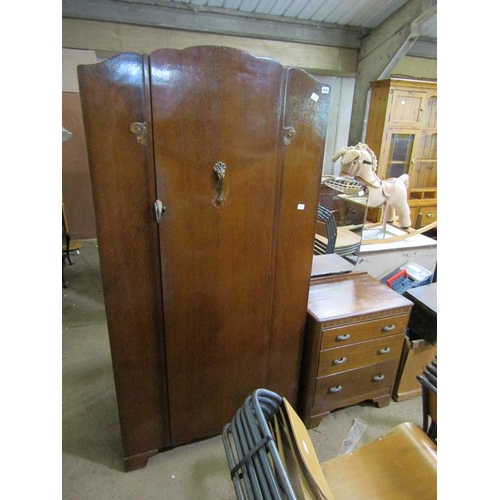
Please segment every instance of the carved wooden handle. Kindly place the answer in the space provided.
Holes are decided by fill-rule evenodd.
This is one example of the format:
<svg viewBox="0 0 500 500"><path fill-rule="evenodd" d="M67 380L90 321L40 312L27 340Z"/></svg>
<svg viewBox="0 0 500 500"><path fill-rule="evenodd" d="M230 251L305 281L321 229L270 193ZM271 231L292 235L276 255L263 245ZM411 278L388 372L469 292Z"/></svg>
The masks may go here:
<svg viewBox="0 0 500 500"><path fill-rule="evenodd" d="M216 201L218 205L222 204L224 202L223 191L225 176L226 169L226 165L222 162L217 162L214 167L214 172L217 178L217 192Z"/></svg>

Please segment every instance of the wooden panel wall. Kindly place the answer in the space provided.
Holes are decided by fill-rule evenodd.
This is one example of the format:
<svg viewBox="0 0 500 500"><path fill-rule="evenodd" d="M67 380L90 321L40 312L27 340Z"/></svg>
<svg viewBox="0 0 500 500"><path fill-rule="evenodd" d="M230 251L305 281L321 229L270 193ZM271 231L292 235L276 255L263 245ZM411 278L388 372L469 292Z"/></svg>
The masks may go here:
<svg viewBox="0 0 500 500"><path fill-rule="evenodd" d="M86 147L76 69L79 64L91 64L97 61L95 52L88 50L74 50L62 49L62 125L72 133L72 138L62 144L62 194L64 199L66 214L69 225L70 234L73 239L96 239L96 230L89 171Z"/></svg>
<svg viewBox="0 0 500 500"><path fill-rule="evenodd" d="M62 144L62 191L69 228L70 236L74 239L94 239L96 235L96 230L89 170L79 93L62 92L62 125L73 134L71 139Z"/></svg>

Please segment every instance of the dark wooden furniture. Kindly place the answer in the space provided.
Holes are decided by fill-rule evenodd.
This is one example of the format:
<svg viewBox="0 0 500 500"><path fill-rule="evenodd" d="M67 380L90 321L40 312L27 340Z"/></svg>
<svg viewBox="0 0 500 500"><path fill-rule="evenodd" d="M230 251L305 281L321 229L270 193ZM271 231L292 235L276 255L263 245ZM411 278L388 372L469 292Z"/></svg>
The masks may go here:
<svg viewBox="0 0 500 500"><path fill-rule="evenodd" d="M437 345L437 282L435 282L410 289L405 292L405 296L413 302L414 306L410 317L409 324L410 329L419 337L431 344Z"/></svg>
<svg viewBox="0 0 500 500"><path fill-rule="evenodd" d="M243 399L257 387L268 387L296 402L298 389L330 89L298 68L284 68L278 62L231 48L204 46L181 50L161 49L148 55L122 54L98 64L80 66L78 71L93 192L103 284L124 451L126 471L140 467L159 451L220 433Z"/></svg>
<svg viewBox="0 0 500 500"><path fill-rule="evenodd" d="M389 404L405 337L405 333L412 306L410 301L366 273L354 273L346 276L313 279L309 294L302 380L299 407L301 417L308 428L316 427L324 416L333 410L371 399L380 407Z"/></svg>

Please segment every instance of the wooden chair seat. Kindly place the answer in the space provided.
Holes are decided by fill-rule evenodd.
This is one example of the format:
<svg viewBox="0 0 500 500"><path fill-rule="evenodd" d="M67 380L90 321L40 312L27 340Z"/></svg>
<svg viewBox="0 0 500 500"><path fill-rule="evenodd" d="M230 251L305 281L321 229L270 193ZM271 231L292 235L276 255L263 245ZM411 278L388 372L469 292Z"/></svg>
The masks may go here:
<svg viewBox="0 0 500 500"><path fill-rule="evenodd" d="M415 423L404 423L397 426L382 437L360 447L352 452L335 458L321 464L325 478L336 500L402 500L429 500L437 498L437 447L427 435Z"/></svg>

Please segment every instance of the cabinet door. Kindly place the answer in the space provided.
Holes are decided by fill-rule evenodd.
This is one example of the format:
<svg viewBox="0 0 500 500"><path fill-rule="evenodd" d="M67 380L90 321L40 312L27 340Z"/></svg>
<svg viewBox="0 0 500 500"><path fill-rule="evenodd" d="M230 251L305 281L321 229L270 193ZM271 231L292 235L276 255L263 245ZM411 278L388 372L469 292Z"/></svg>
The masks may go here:
<svg viewBox="0 0 500 500"><path fill-rule="evenodd" d="M383 178L394 177L398 177L405 173L410 173L413 166L413 152L418 132L414 131L388 130L387 146L388 153L387 162L387 168ZM382 177L382 172L379 173Z"/></svg>
<svg viewBox="0 0 500 500"><path fill-rule="evenodd" d="M430 128L437 129L437 90L430 90L427 95L424 113L423 124L422 123L423 128Z"/></svg>
<svg viewBox="0 0 500 500"><path fill-rule="evenodd" d="M283 67L275 62L223 47L197 47L181 51L163 50L153 52L150 57L157 193L166 210L159 224L168 376L171 439L174 446L221 432L223 424L230 421L241 401L256 388L266 386L269 358L275 219L278 191L278 163Z"/></svg>
<svg viewBox="0 0 500 500"><path fill-rule="evenodd" d="M423 129L419 135L414 152L414 157L411 161L410 165L411 167L409 172L410 176L410 188L418 188L435 187L437 184L437 132L427 129Z"/></svg>
<svg viewBox="0 0 500 500"><path fill-rule="evenodd" d="M393 127L418 128L421 126L426 104L427 93L423 91L413 91L392 89L391 91L392 95L390 112L388 124Z"/></svg>

